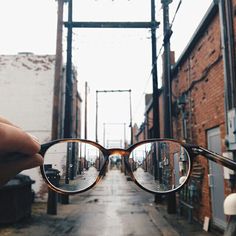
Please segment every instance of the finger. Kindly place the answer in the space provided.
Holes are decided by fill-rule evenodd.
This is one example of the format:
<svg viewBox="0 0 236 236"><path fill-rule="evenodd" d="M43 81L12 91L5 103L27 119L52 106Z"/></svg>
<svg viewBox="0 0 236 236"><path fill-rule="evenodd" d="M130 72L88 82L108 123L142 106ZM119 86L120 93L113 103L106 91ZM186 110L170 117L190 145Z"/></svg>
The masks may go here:
<svg viewBox="0 0 236 236"><path fill-rule="evenodd" d="M1 116L0 117L0 123L1 123L7 124L12 126L19 127L15 125L9 121L5 118Z"/></svg>
<svg viewBox="0 0 236 236"><path fill-rule="evenodd" d="M12 178L23 170L28 169L30 169L39 166L43 164L43 159L41 155L37 154L33 155L35 156L26 156L23 158L19 158L18 160L14 160L14 162L10 162L0 163L0 171L1 175L0 180L0 186L4 185L6 183Z"/></svg>
<svg viewBox="0 0 236 236"><path fill-rule="evenodd" d="M0 123L0 151L1 153L12 152L16 152L23 153L28 155L32 155L40 151L40 145L37 140L30 135L18 128L8 124L4 123Z"/></svg>

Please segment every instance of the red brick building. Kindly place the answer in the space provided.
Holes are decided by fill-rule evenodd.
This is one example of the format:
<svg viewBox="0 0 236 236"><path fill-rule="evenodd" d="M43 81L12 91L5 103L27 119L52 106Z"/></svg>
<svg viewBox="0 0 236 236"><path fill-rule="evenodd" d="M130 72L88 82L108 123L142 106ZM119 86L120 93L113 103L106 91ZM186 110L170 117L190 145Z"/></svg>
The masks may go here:
<svg viewBox="0 0 236 236"><path fill-rule="evenodd" d="M221 39L219 15L217 5L214 5L209 11L190 42L186 49L176 63L174 67L172 81L172 95L174 112L173 123L173 129L174 137L181 140L186 140L186 142L193 143L212 149L221 154L225 149L225 135L226 137L224 95L224 73L223 60L221 46ZM224 192L228 185L224 185L223 172L223 167L215 166L213 167L218 174L217 178L213 179L215 174L210 171L211 167L208 160L204 158L199 158L199 162L204 168L204 173L200 188L197 190L201 192L197 211L193 214L202 222L205 216L209 217L215 225L221 228L225 227L225 219L223 211ZM215 186L210 187L208 175L213 178L212 181L217 182L219 189L215 191ZM216 218L214 220L214 211L218 210ZM216 139L217 144L211 143Z"/></svg>
<svg viewBox="0 0 236 236"><path fill-rule="evenodd" d="M173 66L171 80L172 78L172 108L173 138L200 145L221 154L229 150L232 155L235 151L235 137L231 129L227 125L232 113L233 120L234 122L235 100L235 49L234 45L235 41L236 23L236 0L223 1L225 9L223 11L227 16L222 19L222 4L212 3L205 16L194 33L189 43L176 62ZM190 194L196 194L195 202L192 202L193 207L193 217L202 223L205 217L209 217L212 226L224 229L226 225L226 218L223 211L223 206L224 198L230 193L236 191L232 180L234 176L222 167L210 161L203 157L197 157L197 168L202 171L201 179L197 180L197 186ZM150 128L150 116L153 110L149 104L146 111L146 119L142 127L142 129L147 135ZM160 90L160 97L159 101L160 111L160 136L163 137L163 102L162 90ZM141 130L137 139L139 140L141 136ZM223 30L225 33L224 38L222 34Z"/></svg>

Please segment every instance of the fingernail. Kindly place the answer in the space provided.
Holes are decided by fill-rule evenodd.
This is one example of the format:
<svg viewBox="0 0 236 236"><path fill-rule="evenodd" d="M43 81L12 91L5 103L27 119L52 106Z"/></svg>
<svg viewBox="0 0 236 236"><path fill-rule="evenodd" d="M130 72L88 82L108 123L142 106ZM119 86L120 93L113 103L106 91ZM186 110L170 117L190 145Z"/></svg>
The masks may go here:
<svg viewBox="0 0 236 236"><path fill-rule="evenodd" d="M35 136L29 133L27 134L35 141L39 144L40 144L39 141L39 139Z"/></svg>

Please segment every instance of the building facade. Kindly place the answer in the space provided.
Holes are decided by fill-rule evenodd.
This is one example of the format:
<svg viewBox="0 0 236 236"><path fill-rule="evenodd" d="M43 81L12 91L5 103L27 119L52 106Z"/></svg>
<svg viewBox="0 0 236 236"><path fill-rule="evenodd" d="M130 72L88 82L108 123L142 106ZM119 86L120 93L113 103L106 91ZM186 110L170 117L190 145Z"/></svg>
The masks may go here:
<svg viewBox="0 0 236 236"><path fill-rule="evenodd" d="M236 20L235 14L236 4L236 0L226 1L213 2L192 37L182 54L174 64L172 68L171 80L172 94L172 116L173 138L190 143L205 147L215 152L230 158L235 158L235 136L234 132L235 116L235 52L235 48L234 44L235 40ZM195 219L203 223L206 216L210 218L210 222L212 226L223 229L226 227L226 217L223 211L223 203L226 196L230 193L235 191L235 173L203 157L198 156L195 161L195 167L191 179L194 184L185 188L186 194L192 196L191 202L184 198L181 192L177 195L177 201L179 209L184 203L183 211L189 212L191 210ZM137 134L137 140L151 137L143 135L148 133L150 122L146 122L151 118L152 106L146 104L145 121ZM159 98L159 109L160 137L164 137L163 128L164 121L163 106L163 95L160 89ZM192 208L188 208L189 202Z"/></svg>
<svg viewBox="0 0 236 236"><path fill-rule="evenodd" d="M40 143L44 143L50 141L52 136L52 122L54 87L55 57L54 55L35 55L31 53L20 53L17 55L0 55L0 91L2 98L0 103L1 115L20 127L25 131L38 138ZM73 132L73 137L80 137L81 131L81 103L82 101L77 90L77 83L76 74L74 70L73 81ZM36 194L36 197L43 198L45 197L47 190L38 167L34 169L24 171L23 173L29 175L32 179L36 181L32 186ZM65 109L65 73L62 72L60 95L60 104L58 105L59 113L59 118L58 129L59 137L63 137Z"/></svg>

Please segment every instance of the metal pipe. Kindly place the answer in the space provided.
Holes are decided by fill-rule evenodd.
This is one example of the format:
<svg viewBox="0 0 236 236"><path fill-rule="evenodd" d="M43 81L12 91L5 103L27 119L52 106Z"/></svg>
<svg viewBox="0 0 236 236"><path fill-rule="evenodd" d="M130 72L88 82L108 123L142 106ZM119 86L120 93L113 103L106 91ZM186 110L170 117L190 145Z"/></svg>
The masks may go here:
<svg viewBox="0 0 236 236"><path fill-rule="evenodd" d="M171 70L170 65L171 67L170 58L170 34L169 13L169 6L170 0L162 0L163 12L163 24L164 44L164 71L163 88L163 92L164 112L164 137L167 138L171 138L172 136L172 128L171 109L171 83L170 72Z"/></svg>
<svg viewBox="0 0 236 236"><path fill-rule="evenodd" d="M72 138L72 131L73 123L72 118L73 106L72 101L73 103L73 91L72 64L72 27L68 27L67 44L67 54L66 73L66 93L65 110L64 129L64 137L67 138ZM71 22L72 22L72 0L69 0L68 13L68 21Z"/></svg>
<svg viewBox="0 0 236 236"><path fill-rule="evenodd" d="M153 99L153 124L153 131L152 138L158 138L160 137L159 118L159 98L158 85L157 66L157 61L156 42L156 27L152 27L151 29L151 33L152 51L152 79ZM151 0L151 22L154 24L156 22L155 15L155 0Z"/></svg>
<svg viewBox="0 0 236 236"><path fill-rule="evenodd" d="M152 27L151 29L151 33L152 53L152 89L153 91L152 98L153 122L152 120L153 129L153 133L151 134L152 138L159 138L160 136L160 131L159 112L159 97L158 84L157 65L157 61L156 42L156 27ZM151 0L151 22L156 22L155 11L155 0ZM155 171L159 171L158 165L158 161L156 158L154 159ZM155 200L153 200L157 203L161 202L161 197L160 199L159 195L155 195Z"/></svg>
<svg viewBox="0 0 236 236"><path fill-rule="evenodd" d="M72 63L72 26L70 25L67 29L67 53L66 74L66 91L65 108L64 129L64 138L72 138L73 134L73 104L73 90ZM67 183L69 179L69 175L70 157L70 151L68 146L67 153L67 162L66 170L65 183ZM72 1L74 0L68 0L68 22L72 22ZM68 204L69 202L69 196L67 195L61 195L61 200L63 204Z"/></svg>
<svg viewBox="0 0 236 236"><path fill-rule="evenodd" d="M172 32L171 31L169 21L169 4L170 4L172 0L162 0L163 12L163 21L164 45L164 77L163 81L164 85L163 87L164 91L163 99L164 105L164 137L167 138L171 138L172 136L172 128L171 107L171 86L170 69L171 71L170 64L170 37ZM175 193L172 193L168 195L168 200L167 198L168 204L167 209L168 213L176 213L176 200Z"/></svg>
<svg viewBox="0 0 236 236"><path fill-rule="evenodd" d="M229 109L231 106L229 97L230 91L229 93L230 88L229 79L228 81L229 75L229 70L228 66L229 64L228 60L227 47L227 42L225 25L226 23L225 13L224 0L218 0L219 13L220 19L221 37L221 47L223 56L224 72L224 77L225 103L225 119L226 123L228 119L228 115L227 113ZM226 130L228 134L228 128L226 124Z"/></svg>

